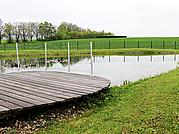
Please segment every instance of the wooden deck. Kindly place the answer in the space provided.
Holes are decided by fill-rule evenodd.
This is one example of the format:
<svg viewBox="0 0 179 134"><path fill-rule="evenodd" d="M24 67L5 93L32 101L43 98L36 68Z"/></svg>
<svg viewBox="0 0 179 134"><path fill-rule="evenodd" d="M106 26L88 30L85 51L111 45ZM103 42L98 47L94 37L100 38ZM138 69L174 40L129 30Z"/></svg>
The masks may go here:
<svg viewBox="0 0 179 134"><path fill-rule="evenodd" d="M81 75L77 74L66 73L56 72L50 72L46 71L48 72L29 72L13 73L2 75L0 77L0 119L7 117L13 114L17 111L23 111L23 110L38 106L46 106L50 104L53 104L57 102L61 102L69 99L76 98L86 95L95 93L109 86L110 85L110 81L106 79L94 76Z"/></svg>

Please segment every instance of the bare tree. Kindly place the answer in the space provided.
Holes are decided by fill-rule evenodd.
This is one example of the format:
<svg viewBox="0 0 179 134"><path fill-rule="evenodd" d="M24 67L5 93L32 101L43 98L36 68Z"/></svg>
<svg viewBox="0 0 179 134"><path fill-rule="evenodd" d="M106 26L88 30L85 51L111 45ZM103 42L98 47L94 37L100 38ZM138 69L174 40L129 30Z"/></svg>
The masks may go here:
<svg viewBox="0 0 179 134"><path fill-rule="evenodd" d="M8 38L8 42L11 43L12 43L13 29L13 25L10 23L5 23L4 28L4 35Z"/></svg>
<svg viewBox="0 0 179 134"><path fill-rule="evenodd" d="M19 39L21 35L21 31L19 30L21 30L20 25L20 23L16 22L17 23L13 23L13 32L15 36L16 42L19 42Z"/></svg>
<svg viewBox="0 0 179 134"><path fill-rule="evenodd" d="M0 45L1 43L3 31L3 25L2 27L3 22L0 18Z"/></svg>
<svg viewBox="0 0 179 134"><path fill-rule="evenodd" d="M22 41L25 42L26 42L27 32L28 31L27 28L27 23L21 22L20 25L20 32L22 37Z"/></svg>
<svg viewBox="0 0 179 134"><path fill-rule="evenodd" d="M30 39L30 41L32 41L34 34L35 36L34 31L35 27L35 23L31 22L30 21L27 25L27 34Z"/></svg>
<svg viewBox="0 0 179 134"><path fill-rule="evenodd" d="M36 41L38 39L39 35L39 24L40 23L36 22L34 24L33 32L36 38Z"/></svg>

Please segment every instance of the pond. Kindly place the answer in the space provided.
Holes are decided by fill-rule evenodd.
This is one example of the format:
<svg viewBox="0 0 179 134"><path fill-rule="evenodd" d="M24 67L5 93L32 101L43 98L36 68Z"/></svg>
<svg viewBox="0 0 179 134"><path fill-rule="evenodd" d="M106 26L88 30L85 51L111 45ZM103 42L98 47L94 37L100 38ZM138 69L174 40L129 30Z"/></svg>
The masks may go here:
<svg viewBox="0 0 179 134"><path fill-rule="evenodd" d="M179 55L161 55L159 56L99 56L93 57L94 65L94 75L96 76L100 76L108 79L111 80L111 86L123 84L124 81L135 81L144 78L160 74L176 68L178 65L179 59ZM90 75L90 57L72 57L71 60L71 72L78 73L86 74ZM21 60L20 61L20 71L44 71L45 69L45 60L43 59L23 59ZM67 58L55 58L53 59L48 59L48 66L47 70L50 71L58 71L67 72L68 70ZM1 75L7 73L16 72L18 71L16 61L14 60L2 60L0 61L1 69L0 67L1 73Z"/></svg>

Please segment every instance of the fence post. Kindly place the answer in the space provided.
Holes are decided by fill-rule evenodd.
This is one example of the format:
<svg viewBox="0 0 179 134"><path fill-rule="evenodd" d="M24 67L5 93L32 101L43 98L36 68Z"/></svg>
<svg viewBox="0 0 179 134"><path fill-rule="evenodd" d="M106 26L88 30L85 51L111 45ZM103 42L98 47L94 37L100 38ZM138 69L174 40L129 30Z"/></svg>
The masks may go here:
<svg viewBox="0 0 179 134"><path fill-rule="evenodd" d="M70 72L70 45L68 41L68 72Z"/></svg>
<svg viewBox="0 0 179 134"><path fill-rule="evenodd" d="M176 60L176 55L174 55L174 63Z"/></svg>
<svg viewBox="0 0 179 134"><path fill-rule="evenodd" d="M111 49L111 44L109 40L109 49Z"/></svg>
<svg viewBox="0 0 179 134"><path fill-rule="evenodd" d="M177 42L175 40L175 49L177 49Z"/></svg>
<svg viewBox="0 0 179 134"><path fill-rule="evenodd" d="M109 54L109 62L111 62L111 56Z"/></svg>
<svg viewBox="0 0 179 134"><path fill-rule="evenodd" d="M126 48L126 44L124 40L124 50Z"/></svg>
<svg viewBox="0 0 179 134"><path fill-rule="evenodd" d="M138 48L140 48L140 42L138 40Z"/></svg>
<svg viewBox="0 0 179 134"><path fill-rule="evenodd" d="M153 56L151 55L150 60L152 63L153 59Z"/></svg>
<svg viewBox="0 0 179 134"><path fill-rule="evenodd" d="M153 47L153 42L151 40L151 50Z"/></svg>
<svg viewBox="0 0 179 134"><path fill-rule="evenodd" d="M163 49L165 49L165 42L163 40Z"/></svg>
<svg viewBox="0 0 179 134"><path fill-rule="evenodd" d="M18 70L19 72L20 68L19 56L18 43L16 43L16 56L17 60Z"/></svg>
<svg viewBox="0 0 179 134"><path fill-rule="evenodd" d="M91 75L93 76L94 75L93 68L93 61L92 48L92 42L90 42L90 50L91 62Z"/></svg>
<svg viewBox="0 0 179 134"><path fill-rule="evenodd" d="M140 62L140 57L138 55L137 60L137 62Z"/></svg>
<svg viewBox="0 0 179 134"><path fill-rule="evenodd" d="M124 62L126 62L126 56L124 56Z"/></svg>
<svg viewBox="0 0 179 134"><path fill-rule="evenodd" d="M45 41L45 71L47 71L47 43Z"/></svg>

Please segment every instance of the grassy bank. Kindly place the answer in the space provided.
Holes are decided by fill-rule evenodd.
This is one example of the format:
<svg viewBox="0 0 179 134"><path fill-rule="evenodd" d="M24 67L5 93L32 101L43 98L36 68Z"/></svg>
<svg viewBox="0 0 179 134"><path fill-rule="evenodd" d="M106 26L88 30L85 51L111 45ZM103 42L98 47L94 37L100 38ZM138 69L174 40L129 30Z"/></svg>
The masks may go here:
<svg viewBox="0 0 179 134"><path fill-rule="evenodd" d="M179 54L179 50L169 49L147 49L139 48L141 49L136 48L132 48L130 49L112 49L108 50L104 49L95 49L93 50L93 54L94 56L103 55L160 55ZM44 50L20 50L19 53L19 57L22 58L43 58L44 56ZM59 57L67 57L67 51L65 50L48 50L48 58ZM16 51L14 50L10 50L8 51L0 51L0 59L15 59L16 57ZM88 50L81 50L75 51L77 50L71 50L71 56L88 56L90 55L90 51Z"/></svg>
<svg viewBox="0 0 179 134"><path fill-rule="evenodd" d="M167 74L162 75L157 77L139 81L132 84L127 85L120 87L112 87L108 93L104 94L104 99L94 102L90 102L88 105L90 108L81 116L74 118L70 119L70 120L50 122L46 129L42 129L37 133L66 133L70 134L79 133L102 133L100 134L109 133L113 134L118 133L179 133L179 72L179 68Z"/></svg>

